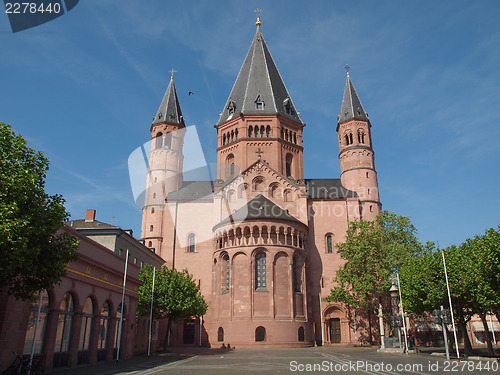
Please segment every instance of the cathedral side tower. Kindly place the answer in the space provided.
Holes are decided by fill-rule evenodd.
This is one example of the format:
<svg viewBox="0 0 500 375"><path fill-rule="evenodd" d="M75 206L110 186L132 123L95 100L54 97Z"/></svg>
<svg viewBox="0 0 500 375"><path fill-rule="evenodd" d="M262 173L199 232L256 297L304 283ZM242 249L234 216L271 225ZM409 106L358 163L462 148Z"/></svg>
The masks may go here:
<svg viewBox="0 0 500 375"><path fill-rule="evenodd" d="M371 134L371 125L368 116L363 107L348 72L345 89L338 121L337 129L339 145L339 156L341 171L341 182L344 187L357 192L360 200L361 217L366 220L374 220L376 216L381 210L381 205L379 197L377 174L375 168Z"/></svg>
<svg viewBox="0 0 500 375"><path fill-rule="evenodd" d="M260 30L260 20L256 22L257 30L249 50L218 122L215 126L218 132L218 178L225 180L232 175L245 169L260 158L281 174L296 181L304 179L303 163L302 130L304 126L281 77Z"/></svg>
<svg viewBox="0 0 500 375"><path fill-rule="evenodd" d="M149 165L146 184L145 201L142 220L141 239L147 247L155 249L156 253L166 259L165 254L161 254L163 234L164 215L171 215L166 209L165 202L167 194L180 189L183 182L183 148L185 125L175 87L172 69L172 77L150 129L151 133L151 150L149 154Z"/></svg>

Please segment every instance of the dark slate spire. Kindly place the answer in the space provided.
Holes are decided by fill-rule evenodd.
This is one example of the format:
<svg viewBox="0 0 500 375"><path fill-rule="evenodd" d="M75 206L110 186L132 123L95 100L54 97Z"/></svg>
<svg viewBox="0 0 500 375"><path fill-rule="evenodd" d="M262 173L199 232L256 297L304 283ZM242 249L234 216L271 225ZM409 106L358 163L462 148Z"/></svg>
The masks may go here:
<svg viewBox="0 0 500 375"><path fill-rule="evenodd" d="M301 122L300 116L294 106L290 96L261 33L260 26L260 18L257 21L257 31L239 73L226 104L219 118L218 125L233 118L242 114L278 114L283 115L296 121Z"/></svg>
<svg viewBox="0 0 500 375"><path fill-rule="evenodd" d="M184 127L185 125L180 106L173 78L173 69L172 72L172 76L169 84L159 108L156 115L153 120L153 124L163 122L167 122L171 123L178 124Z"/></svg>
<svg viewBox="0 0 500 375"><path fill-rule="evenodd" d="M344 94L342 102L340 114L338 118L338 123L342 123L349 120L354 119L364 120L369 121L368 116L363 107L353 84L350 77L349 72L347 72L347 76Z"/></svg>

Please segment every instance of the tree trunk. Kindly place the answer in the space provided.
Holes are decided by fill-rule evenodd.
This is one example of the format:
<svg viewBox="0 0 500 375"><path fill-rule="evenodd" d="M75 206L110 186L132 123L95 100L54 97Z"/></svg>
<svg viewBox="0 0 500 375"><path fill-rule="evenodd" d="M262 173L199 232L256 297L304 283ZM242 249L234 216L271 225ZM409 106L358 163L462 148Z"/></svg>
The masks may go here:
<svg viewBox="0 0 500 375"><path fill-rule="evenodd" d="M371 304L368 309L368 315L369 333L369 341L370 345L373 345L372 327L372 321Z"/></svg>
<svg viewBox="0 0 500 375"><path fill-rule="evenodd" d="M458 310L458 325L463 337L464 341L464 352L466 356L472 355L473 353L472 345L467 331L466 323L464 318L463 311L460 307Z"/></svg>
<svg viewBox="0 0 500 375"><path fill-rule="evenodd" d="M495 356L494 355L494 351L492 343L492 338L491 333L489 330L485 314L483 311L478 311L478 313L482 321L484 329L486 334L488 350L488 355L491 357Z"/></svg>

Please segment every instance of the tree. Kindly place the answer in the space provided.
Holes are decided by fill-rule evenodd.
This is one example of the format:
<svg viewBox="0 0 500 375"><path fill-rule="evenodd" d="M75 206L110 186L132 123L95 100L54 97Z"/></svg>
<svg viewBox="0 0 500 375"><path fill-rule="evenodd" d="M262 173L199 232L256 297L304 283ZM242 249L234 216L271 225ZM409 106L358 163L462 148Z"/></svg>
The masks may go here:
<svg viewBox="0 0 500 375"><path fill-rule="evenodd" d="M451 246L444 250L446 261L450 290L453 306L457 319L457 324L462 333L464 340L465 354L472 354L472 347L467 333L466 324L476 313L481 319L487 336L488 348L491 356L493 350L486 320L486 312L496 313L499 319L500 299L500 226L498 230L488 229L483 235L468 239L459 246ZM419 314L430 312L441 305L448 306L448 299L441 251L424 254L416 254L400 271L401 288L403 297L403 303L407 311Z"/></svg>
<svg viewBox="0 0 500 375"><path fill-rule="evenodd" d="M334 281L337 285L332 290L326 301L343 303L350 307L367 309L369 316L369 330L371 342L371 312L374 308L373 302L381 303L382 296L386 295L391 286L391 275L395 270L408 262L412 255L422 251L422 247L416 237L416 230L408 217L400 216L388 211L382 211L377 217L376 222L361 220L350 221L346 236L346 241L337 245L339 255L345 260L344 265L337 270Z"/></svg>
<svg viewBox="0 0 500 375"><path fill-rule="evenodd" d="M59 195L48 195L44 189L49 163L42 153L28 147L24 138L13 133L10 126L0 123L0 251L2 258L0 265L0 286L8 288L8 293L20 299L31 298L36 292L53 287L65 274L66 264L77 259L78 240L66 233L55 234L62 227L69 216L64 207L64 199Z"/></svg>
<svg viewBox="0 0 500 375"><path fill-rule="evenodd" d="M171 320L180 319L187 319L193 317L198 317L204 315L208 307L198 287L186 269L181 272L171 269L166 266L163 266L155 272L155 285L153 299L153 319L162 319L169 318L167 330L167 335L170 329ZM149 316L150 312L153 277L153 267L150 265L146 265L141 269L139 277L143 284L138 291L137 316Z"/></svg>

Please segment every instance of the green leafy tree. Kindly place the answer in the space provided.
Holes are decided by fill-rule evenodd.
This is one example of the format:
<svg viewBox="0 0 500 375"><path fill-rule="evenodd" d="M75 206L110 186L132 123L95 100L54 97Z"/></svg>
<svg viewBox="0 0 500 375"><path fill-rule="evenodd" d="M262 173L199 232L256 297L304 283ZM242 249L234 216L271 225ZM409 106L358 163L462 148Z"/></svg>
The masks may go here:
<svg viewBox="0 0 500 375"><path fill-rule="evenodd" d="M408 217L400 216L388 211L382 211L377 217L376 221L355 220L350 222L346 235L346 241L337 245L339 255L345 260L344 265L337 270L334 281L337 285L332 290L326 301L343 303L350 307L366 309L369 315L369 333L371 342L371 312L374 308L373 304L382 302L382 297L386 295L391 286L391 275L393 271L410 261L411 256L422 251L422 247L416 237L416 229Z"/></svg>
<svg viewBox="0 0 500 375"><path fill-rule="evenodd" d="M167 333L169 333L171 321L177 319L185 319L202 316L206 313L208 307L198 287L186 269L181 272L163 265L160 269L156 270L153 306L153 315L154 319L162 319L169 318L168 322ZM138 291L138 295L137 316L149 316L150 312L153 277L153 267L147 264L140 272L139 277L143 284Z"/></svg>
<svg viewBox="0 0 500 375"><path fill-rule="evenodd" d="M465 354L472 354L472 347L467 333L466 324L474 314L478 314L482 321L485 331L487 331L486 312L496 313L499 318L500 298L500 226L498 230L490 229L483 235L468 239L459 246L451 246L444 250L446 260L450 291L453 307L457 320L457 324L464 338ZM400 271L401 287L405 309L409 312L420 314L431 311L442 305L447 306L449 303L447 293L443 262L441 252L430 252L416 255ZM487 337L489 353L493 354L493 348L491 342L492 337L489 333Z"/></svg>
<svg viewBox="0 0 500 375"><path fill-rule="evenodd" d="M45 180L49 163L42 153L28 147L24 138L13 133L10 126L0 123L0 251L2 258L0 265L0 286L8 288L8 293L20 299L30 298L38 291L50 288L65 276L67 263L77 259L78 241L66 233L56 234L69 216L64 207L64 199L59 195L48 195L44 190Z"/></svg>

